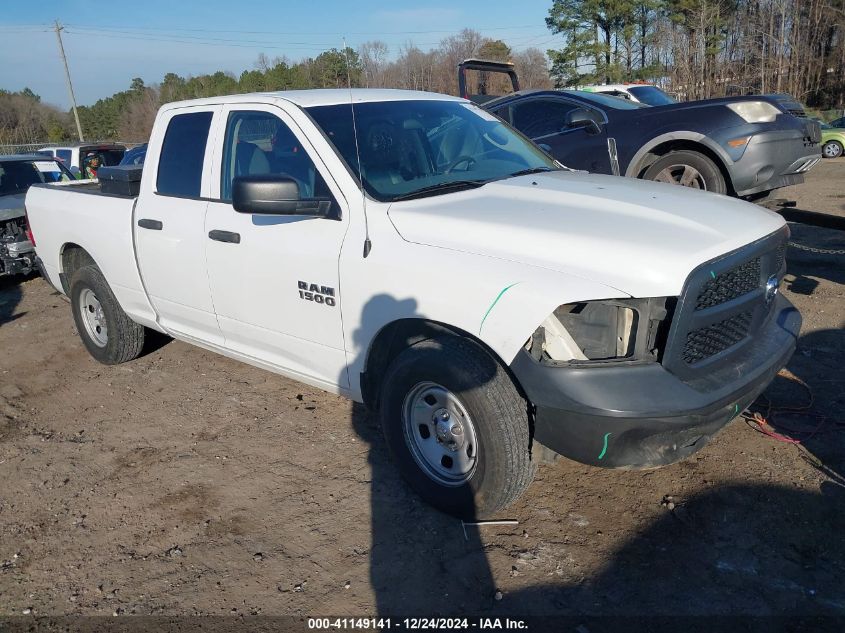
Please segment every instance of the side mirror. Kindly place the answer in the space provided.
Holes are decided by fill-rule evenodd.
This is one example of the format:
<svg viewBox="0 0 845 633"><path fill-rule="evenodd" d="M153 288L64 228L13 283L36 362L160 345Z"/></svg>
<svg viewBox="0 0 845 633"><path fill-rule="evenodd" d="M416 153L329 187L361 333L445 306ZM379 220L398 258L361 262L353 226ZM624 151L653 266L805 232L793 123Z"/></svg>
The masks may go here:
<svg viewBox="0 0 845 633"><path fill-rule="evenodd" d="M292 178L276 175L261 175L238 177L234 178L232 186L232 203L235 211L242 213L268 215L291 215L321 217L327 217L331 210L331 199L302 199L298 182Z"/></svg>
<svg viewBox="0 0 845 633"><path fill-rule="evenodd" d="M571 129L584 128L590 134L598 134L601 130L601 121L595 113L589 110L582 108L576 108L568 113L566 117L566 128Z"/></svg>

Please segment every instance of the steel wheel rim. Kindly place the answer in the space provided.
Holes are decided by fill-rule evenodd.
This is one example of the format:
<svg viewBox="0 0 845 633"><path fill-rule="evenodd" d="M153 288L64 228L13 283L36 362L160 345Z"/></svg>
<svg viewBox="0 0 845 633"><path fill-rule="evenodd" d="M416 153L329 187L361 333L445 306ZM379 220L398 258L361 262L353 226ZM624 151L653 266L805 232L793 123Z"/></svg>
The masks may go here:
<svg viewBox="0 0 845 633"><path fill-rule="evenodd" d="M834 158L838 157L841 152L838 145L833 142L829 142L824 146L823 151L824 155L829 158Z"/></svg>
<svg viewBox="0 0 845 633"><path fill-rule="evenodd" d="M102 306L95 294L91 289L85 287L79 295L80 311L81 319L90 338L98 347L105 347L108 342L108 333L106 321Z"/></svg>
<svg viewBox="0 0 845 633"><path fill-rule="evenodd" d="M655 176L653 181L679 185L702 190L707 190L706 182L702 174L692 166L683 164L671 165L663 169Z"/></svg>
<svg viewBox="0 0 845 633"><path fill-rule="evenodd" d="M444 387L432 382L422 382L413 387L405 397L402 410L402 421L405 441L416 463L429 478L443 485L454 487L462 485L472 477L478 462L478 441L473 421L457 396Z"/></svg>

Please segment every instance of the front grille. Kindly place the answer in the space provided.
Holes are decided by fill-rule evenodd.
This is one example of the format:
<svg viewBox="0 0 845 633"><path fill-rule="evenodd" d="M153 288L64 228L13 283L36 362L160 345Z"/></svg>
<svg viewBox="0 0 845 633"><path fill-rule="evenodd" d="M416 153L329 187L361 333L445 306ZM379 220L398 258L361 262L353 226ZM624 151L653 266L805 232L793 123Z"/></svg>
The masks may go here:
<svg viewBox="0 0 845 633"><path fill-rule="evenodd" d="M750 292L760 286L760 258L757 257L715 276L704 284L697 298L695 310L700 310L720 305Z"/></svg>
<svg viewBox="0 0 845 633"><path fill-rule="evenodd" d="M688 277L672 318L661 363L670 371L685 381L699 380L710 368L727 366L742 355L744 350L769 320L776 302L766 297L766 282L774 276L779 277L784 267L788 232L783 229L764 238L724 256L697 267Z"/></svg>
<svg viewBox="0 0 845 633"><path fill-rule="evenodd" d="M697 329L688 333L682 354L683 361L690 366L726 350L746 338L753 319L753 313L749 311L734 316L709 326Z"/></svg>
<svg viewBox="0 0 845 633"><path fill-rule="evenodd" d="M773 272L776 274L780 272L783 267L785 263L786 252L787 248L787 243L783 241L777 248L775 252L775 264Z"/></svg>

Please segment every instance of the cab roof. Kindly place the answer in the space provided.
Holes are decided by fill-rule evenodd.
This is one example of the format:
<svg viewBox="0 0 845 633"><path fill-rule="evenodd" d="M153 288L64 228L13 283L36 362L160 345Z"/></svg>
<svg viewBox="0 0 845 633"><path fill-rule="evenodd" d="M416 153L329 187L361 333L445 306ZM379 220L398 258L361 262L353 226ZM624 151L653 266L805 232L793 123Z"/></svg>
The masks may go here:
<svg viewBox="0 0 845 633"><path fill-rule="evenodd" d="M427 100L448 101L464 101L461 98L432 92L392 89L366 89L358 88L342 89L317 89L251 93L198 99L171 103L164 106L166 109L194 106L246 103L273 103L279 100L284 100L305 108L315 106L347 104L351 102L358 103L393 101Z"/></svg>

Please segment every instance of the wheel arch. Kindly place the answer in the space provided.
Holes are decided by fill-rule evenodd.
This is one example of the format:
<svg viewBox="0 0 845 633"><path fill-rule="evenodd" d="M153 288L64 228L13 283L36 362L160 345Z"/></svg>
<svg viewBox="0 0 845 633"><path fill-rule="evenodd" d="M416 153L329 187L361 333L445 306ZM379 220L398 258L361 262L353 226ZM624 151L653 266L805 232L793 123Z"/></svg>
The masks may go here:
<svg viewBox="0 0 845 633"><path fill-rule="evenodd" d="M520 394L525 397L521 386L504 360L480 338L456 326L430 319L409 317L394 320L384 325L375 335L369 345L360 377L361 395L365 405L373 410L377 409L381 385L380 378L392 362L401 352L419 342L440 336L454 336L468 339L478 345L498 363L509 375Z"/></svg>
<svg viewBox="0 0 845 633"><path fill-rule="evenodd" d="M60 264L60 271L59 275L63 292L68 296L70 289L70 281L74 273L80 268L87 265L93 265L99 267L95 260L87 250L78 244L72 242L68 242L62 245L59 258Z"/></svg>
<svg viewBox="0 0 845 633"><path fill-rule="evenodd" d="M729 194L736 195L729 167L733 162L721 148L705 135L693 132L673 132L658 136L650 141L640 148L631 160L625 173L627 177L641 178L648 167L661 157L673 151L685 150L698 152L711 159L723 175Z"/></svg>

